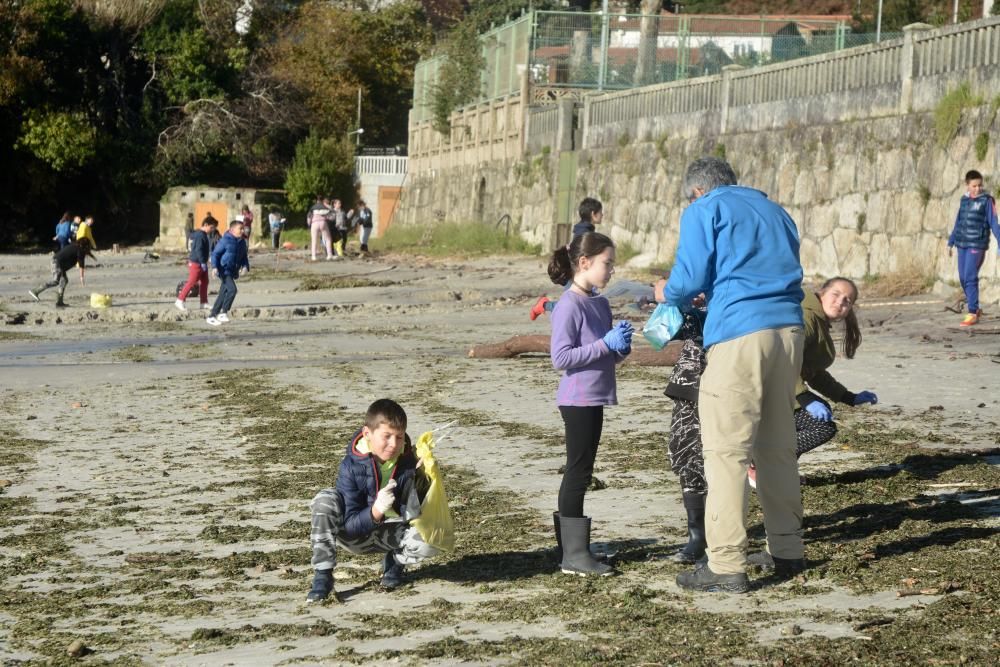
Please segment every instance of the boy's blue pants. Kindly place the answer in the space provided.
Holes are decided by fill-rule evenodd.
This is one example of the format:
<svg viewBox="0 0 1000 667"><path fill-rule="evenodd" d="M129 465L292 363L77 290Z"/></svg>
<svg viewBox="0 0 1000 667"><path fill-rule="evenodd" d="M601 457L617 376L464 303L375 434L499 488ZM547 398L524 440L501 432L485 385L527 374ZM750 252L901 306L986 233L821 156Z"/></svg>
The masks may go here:
<svg viewBox="0 0 1000 667"><path fill-rule="evenodd" d="M979 309L979 272L986 255L986 249L968 248L958 248L958 272L961 285L966 297L969 313L976 313Z"/></svg>

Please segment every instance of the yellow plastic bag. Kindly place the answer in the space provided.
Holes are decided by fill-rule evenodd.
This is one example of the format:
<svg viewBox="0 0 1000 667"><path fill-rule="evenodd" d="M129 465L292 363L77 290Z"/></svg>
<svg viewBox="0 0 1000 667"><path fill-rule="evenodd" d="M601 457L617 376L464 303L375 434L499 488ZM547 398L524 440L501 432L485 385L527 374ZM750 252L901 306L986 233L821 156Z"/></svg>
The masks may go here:
<svg viewBox="0 0 1000 667"><path fill-rule="evenodd" d="M421 505L421 515L410 522L427 544L444 551L452 551L454 547L454 527L441 472L432 453L434 446L432 431L422 433L416 444L416 454L421 463L421 468L430 485Z"/></svg>

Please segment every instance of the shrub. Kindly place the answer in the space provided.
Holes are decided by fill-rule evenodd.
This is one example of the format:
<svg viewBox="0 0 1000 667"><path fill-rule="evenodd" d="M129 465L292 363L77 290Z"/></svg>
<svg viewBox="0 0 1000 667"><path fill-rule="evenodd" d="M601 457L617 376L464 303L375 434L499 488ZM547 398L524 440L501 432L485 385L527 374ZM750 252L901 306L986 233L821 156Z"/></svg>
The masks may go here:
<svg viewBox="0 0 1000 667"><path fill-rule="evenodd" d="M961 123L962 114L965 109L983 104L983 98L974 95L968 81L963 83L943 96L939 102L934 112L935 129L939 144L945 145L951 141L957 133Z"/></svg>
<svg viewBox="0 0 1000 667"><path fill-rule="evenodd" d="M354 158L354 147L346 137L338 139L324 139L314 132L296 146L295 155L291 165L286 172L285 188L290 209L294 211L306 211L313 202L317 194L328 195L342 199L345 210L353 205L355 186L353 180Z"/></svg>
<svg viewBox="0 0 1000 667"><path fill-rule="evenodd" d="M978 161L982 162L986 157L989 145L989 134L986 132L982 132L977 137L975 141L975 152Z"/></svg>
<svg viewBox="0 0 1000 667"><path fill-rule="evenodd" d="M466 256L504 254L539 254L541 249L538 245L529 244L518 236L513 229L508 237L504 228L497 229L493 225L477 223L438 222L426 225L398 225L390 227L382 237L371 240L372 248L382 251L404 252L434 256Z"/></svg>
<svg viewBox="0 0 1000 667"><path fill-rule="evenodd" d="M865 299L880 298L896 298L926 293L934 285L935 277L927 272L925 268L918 267L914 262L887 274L869 274L863 278L860 290Z"/></svg>
<svg viewBox="0 0 1000 667"><path fill-rule="evenodd" d="M925 209L930 200L931 196L931 191L926 185L922 184L918 186L918 194L922 205Z"/></svg>

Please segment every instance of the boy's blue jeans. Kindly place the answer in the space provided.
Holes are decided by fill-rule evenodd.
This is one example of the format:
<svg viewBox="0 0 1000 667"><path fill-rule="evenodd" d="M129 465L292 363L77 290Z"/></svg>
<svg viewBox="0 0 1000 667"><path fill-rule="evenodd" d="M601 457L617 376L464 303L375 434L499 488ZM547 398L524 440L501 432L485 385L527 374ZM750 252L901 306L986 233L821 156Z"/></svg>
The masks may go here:
<svg viewBox="0 0 1000 667"><path fill-rule="evenodd" d="M966 297L969 313L976 313L979 309L979 272L986 255L986 249L968 248L957 248L959 280Z"/></svg>
<svg viewBox="0 0 1000 667"><path fill-rule="evenodd" d="M210 313L210 317L215 317L221 312L228 313L232 306L238 291L234 277L220 274L220 286L217 298Z"/></svg>

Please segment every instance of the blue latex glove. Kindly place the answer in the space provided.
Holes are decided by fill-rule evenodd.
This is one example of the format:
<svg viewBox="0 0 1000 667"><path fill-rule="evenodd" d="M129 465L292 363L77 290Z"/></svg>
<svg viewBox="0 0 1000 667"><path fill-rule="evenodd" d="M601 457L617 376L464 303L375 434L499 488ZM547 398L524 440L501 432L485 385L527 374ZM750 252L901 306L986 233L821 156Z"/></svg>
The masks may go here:
<svg viewBox="0 0 1000 667"><path fill-rule="evenodd" d="M875 393L868 391L864 391L857 393L852 404L856 406L868 403L875 404L878 402L878 398Z"/></svg>
<svg viewBox="0 0 1000 667"><path fill-rule="evenodd" d="M822 401L813 401L805 406L805 410L817 421L827 422L832 420L832 412Z"/></svg>
<svg viewBox="0 0 1000 667"><path fill-rule="evenodd" d="M616 326L606 333L603 340L609 349L614 352L623 353L625 349L630 349L631 334L626 335L621 327Z"/></svg>

